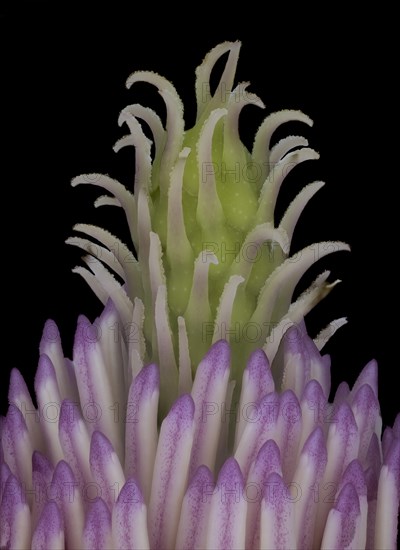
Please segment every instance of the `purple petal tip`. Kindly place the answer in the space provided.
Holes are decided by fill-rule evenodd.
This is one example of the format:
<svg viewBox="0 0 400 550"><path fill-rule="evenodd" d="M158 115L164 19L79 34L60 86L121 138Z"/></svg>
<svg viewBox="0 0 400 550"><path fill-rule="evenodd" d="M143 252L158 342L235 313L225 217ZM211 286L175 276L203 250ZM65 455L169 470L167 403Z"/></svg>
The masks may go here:
<svg viewBox="0 0 400 550"><path fill-rule="evenodd" d="M141 369L136 377L133 382L133 386L134 396L149 397L156 391L158 391L159 387L160 378L159 369L156 364L149 364Z"/></svg>
<svg viewBox="0 0 400 550"><path fill-rule="evenodd" d="M32 539L32 548L46 548L53 547L54 543L60 536L63 530L63 519L57 504L53 501L48 501L45 505Z"/></svg>
<svg viewBox="0 0 400 550"><path fill-rule="evenodd" d="M361 413L365 416L369 414L372 408L375 410L379 410L379 403L375 393L372 388L369 384L364 384L359 387L354 396L353 401L353 407L360 410Z"/></svg>
<svg viewBox="0 0 400 550"><path fill-rule="evenodd" d="M88 337L88 331L90 330L91 324L87 317L81 314L78 318L74 339L74 352L75 348L80 349L84 346L86 341Z"/></svg>
<svg viewBox="0 0 400 550"><path fill-rule="evenodd" d="M255 463L255 469L261 469L269 473L274 472L281 472L281 462L280 451L278 446L274 440L270 439L265 442L260 449L257 455Z"/></svg>
<svg viewBox="0 0 400 550"><path fill-rule="evenodd" d="M61 341L60 333L57 325L54 320L48 319L45 323L39 348L41 354L44 353L47 346Z"/></svg>
<svg viewBox="0 0 400 550"><path fill-rule="evenodd" d="M141 508L145 504L143 496L138 484L135 478L129 478L123 486L119 494L117 499L116 506L123 510L127 512L127 519L129 519L129 512L136 508Z"/></svg>
<svg viewBox="0 0 400 550"><path fill-rule="evenodd" d="M363 468L358 460L354 459L347 467L343 475L342 480L342 484L343 486L348 483L352 483L356 491L359 496L367 496L367 489L366 480Z"/></svg>
<svg viewBox="0 0 400 550"><path fill-rule="evenodd" d="M381 445L377 435L373 433L370 441L366 457L366 465L372 467L375 473L377 474L381 467Z"/></svg>
<svg viewBox="0 0 400 550"><path fill-rule="evenodd" d="M127 549L134 548L141 548L143 544L146 544L143 539L143 532L146 530L144 526L146 514L146 510L143 497L135 479L130 478L124 485L119 495L113 511L113 517L112 519L115 548Z"/></svg>
<svg viewBox="0 0 400 550"><path fill-rule="evenodd" d="M114 452L114 448L108 438L101 432L97 430L93 432L91 439L90 452L90 462L91 468L97 464L106 460L110 460Z"/></svg>
<svg viewBox="0 0 400 550"><path fill-rule="evenodd" d="M10 405L7 414L5 424L5 429L8 429L10 434L13 439L16 439L20 437L24 437L27 432L26 424L23 416L20 410L14 405Z"/></svg>
<svg viewBox="0 0 400 550"><path fill-rule="evenodd" d="M290 501L289 492L281 476L276 472L271 472L267 477L265 483L263 483L263 497L266 504L272 507L280 506L281 501Z"/></svg>
<svg viewBox="0 0 400 550"><path fill-rule="evenodd" d="M259 380L263 375L270 367L268 359L265 353L262 349L256 349L250 356L247 362L246 370L250 378L255 380Z"/></svg>
<svg viewBox="0 0 400 550"><path fill-rule="evenodd" d="M293 391L289 389L283 392L280 397L280 409L279 413L286 422L290 424L294 424L301 420L301 411L299 403L297 397Z"/></svg>
<svg viewBox="0 0 400 550"><path fill-rule="evenodd" d="M244 485L244 479L240 467L238 463L233 457L227 459L221 469L218 478L217 485L225 487L229 489L230 487L235 488L238 486L235 484L239 484L239 489L243 491Z"/></svg>
<svg viewBox="0 0 400 550"><path fill-rule="evenodd" d="M320 361L322 359L318 349L312 339L308 336L307 332L296 325L292 325L284 334L284 347L285 353L287 353L295 355L300 354L309 360L315 357Z"/></svg>
<svg viewBox="0 0 400 550"><path fill-rule="evenodd" d="M194 402L190 394L184 394L176 400L172 406L170 411L164 422L167 420L170 422L172 421L178 425L180 430L191 427L193 422L195 407Z"/></svg>
<svg viewBox="0 0 400 550"><path fill-rule="evenodd" d="M60 417L59 422L60 431L70 434L73 429L77 424L80 418L81 420L81 415L77 405L73 402L68 399L64 399L61 405Z"/></svg>
<svg viewBox="0 0 400 550"><path fill-rule="evenodd" d="M324 435L322 429L318 426L310 435L306 441L302 450L302 454L306 454L309 460L313 461L316 465L318 469L324 469L327 462L327 450L325 442Z"/></svg>
<svg viewBox="0 0 400 550"><path fill-rule="evenodd" d="M306 401L312 410L318 410L318 405L326 402L326 397L322 388L320 384L317 380L313 379L306 384L304 389L302 397L302 401ZM313 408L315 405L315 409Z"/></svg>
<svg viewBox="0 0 400 550"><path fill-rule="evenodd" d="M34 450L32 457L32 470L39 473L48 479L52 475L53 469L52 465L48 458L37 450Z"/></svg>
<svg viewBox="0 0 400 550"><path fill-rule="evenodd" d="M99 320L101 323L106 321L111 317L115 315L118 315L115 307L114 303L110 297L106 302L105 306L100 315Z"/></svg>
<svg viewBox="0 0 400 550"><path fill-rule="evenodd" d="M4 485L8 479L12 474L12 473L7 463L3 462L2 461L0 468L1 487L2 491L4 489Z"/></svg>
<svg viewBox="0 0 400 550"><path fill-rule="evenodd" d="M46 354L42 354L39 359L38 369L36 373L34 385L36 393L39 393L42 385L45 384L49 379L57 383L56 373L52 362L50 358Z"/></svg>
<svg viewBox="0 0 400 550"><path fill-rule="evenodd" d="M54 474L53 481L61 487L69 488L76 484L76 480L74 475L68 463L63 460L58 462Z"/></svg>
<svg viewBox="0 0 400 550"><path fill-rule="evenodd" d="M396 487L399 494L400 494L400 439L396 437L393 440L385 457L384 463L388 468L390 472L394 475Z"/></svg>
<svg viewBox="0 0 400 550"><path fill-rule="evenodd" d="M362 385L367 384L371 387L377 397L378 391L378 365L376 360L371 360L363 369L359 375L353 387L354 394Z"/></svg>
<svg viewBox="0 0 400 550"><path fill-rule="evenodd" d="M396 437L400 439L400 413L398 413L395 419L395 421L393 425L393 432L395 436Z"/></svg>
<svg viewBox="0 0 400 550"><path fill-rule="evenodd" d="M205 488L209 486L214 485L213 475L209 468L204 465L202 465L197 468L188 485L187 492L198 491L203 493Z"/></svg>
<svg viewBox="0 0 400 550"><path fill-rule="evenodd" d="M367 495L368 503L377 499L378 485L378 478L376 473L372 467L369 467L365 472L365 478L367 489Z"/></svg>
<svg viewBox="0 0 400 550"><path fill-rule="evenodd" d="M282 474L282 466L280 449L277 444L273 439L269 439L262 445L250 467L248 474L246 468L244 470L246 481L249 485L251 492L253 487L257 487L257 492L264 487L264 483L269 474L273 472L280 474ZM260 498L260 494L257 498Z"/></svg>
<svg viewBox="0 0 400 550"><path fill-rule="evenodd" d="M41 518L43 522L47 525L47 531L52 533L57 534L63 529L63 522L61 514L55 502L49 501L44 508Z"/></svg>
<svg viewBox="0 0 400 550"><path fill-rule="evenodd" d="M83 536L85 547L96 549L104 548L108 548L109 541L109 537L111 530L111 514L104 500L98 497L92 503L87 514Z"/></svg>
<svg viewBox="0 0 400 550"><path fill-rule="evenodd" d="M28 389L24 379L19 370L15 368L13 368L10 375L10 381L9 390L8 394L9 402L15 404L22 397L20 396L25 396L29 395Z"/></svg>
<svg viewBox="0 0 400 550"><path fill-rule="evenodd" d="M354 538L356 527L356 522L357 518L360 514L360 507L358 495L352 483L347 483L340 492L336 502L334 508L341 513L342 520L341 539L338 543L338 548L345 548L349 547Z"/></svg>
<svg viewBox="0 0 400 550"><path fill-rule="evenodd" d="M2 468L2 478L6 477L5 485L2 487L3 493L1 505L6 507L5 508L6 513L10 511L13 506L17 506L25 501L25 497L20 483L16 477L12 474L10 470L6 468Z"/></svg>
<svg viewBox="0 0 400 550"><path fill-rule="evenodd" d="M257 404L254 420L249 417L248 420L254 422L258 422L262 424L274 424L278 418L279 410L279 405L280 403L279 396L276 391L269 393L260 399L260 400Z"/></svg>
<svg viewBox="0 0 400 550"><path fill-rule="evenodd" d="M342 381L339 385L337 389L335 394L334 401L335 406L339 406L340 405L347 400L348 397L350 393L350 389L348 383L344 381Z"/></svg>
<svg viewBox="0 0 400 550"><path fill-rule="evenodd" d="M354 435L358 432L358 428L355 420L354 415L350 407L347 402L344 402L339 405L334 413L333 417L331 419L332 425L334 425L339 433L346 438L350 435Z"/></svg>
<svg viewBox="0 0 400 550"><path fill-rule="evenodd" d="M203 369L205 368L211 372L215 376L224 374L230 367L230 346L226 340L219 340L213 344L202 359L198 368Z"/></svg>

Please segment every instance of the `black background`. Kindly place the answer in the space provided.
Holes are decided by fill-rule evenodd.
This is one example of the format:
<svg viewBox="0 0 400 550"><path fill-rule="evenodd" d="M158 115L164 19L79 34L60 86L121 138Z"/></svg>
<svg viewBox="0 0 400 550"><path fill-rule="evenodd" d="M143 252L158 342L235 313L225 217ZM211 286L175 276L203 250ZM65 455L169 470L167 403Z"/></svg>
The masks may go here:
<svg viewBox="0 0 400 550"><path fill-rule="evenodd" d="M240 39L243 44L236 81L251 80L251 90L263 98L267 112L285 108L301 109L314 119L314 128L288 127L284 133L305 132L312 146L321 153L321 160L297 168L286 180L278 206L278 216L301 185L320 178L328 183L309 204L298 226L294 249L318 240L335 239L348 241L353 253L333 255L308 276L308 280L328 266L332 271L332 279L340 278L344 282L311 314L309 324L312 335L334 317L347 316L350 323L339 331L325 349L332 355L333 386L346 379L351 385L364 364L372 358L379 360L380 397L384 424L392 424L399 407L397 343L397 230L398 216L395 211L398 168L390 132L395 128L394 56L386 28L390 13L383 19L373 12L356 19L345 13L296 14L284 5L278 14L267 5L265 15L248 5L226 6L231 16L213 14L214 6L198 4L179 12L170 6L168 19L154 4L140 10L123 3L107 9L91 6L83 12L76 8L55 10L48 5L35 4L1 17L1 134L3 138L1 171L2 273L2 335L1 398L3 414L6 408L9 371L15 366L22 370L32 388L42 327L47 318L55 319L61 329L65 354L70 357L76 317L83 312L93 320L101 308L84 282L70 271L79 261L80 253L64 244L75 222L101 223L124 238L126 234L121 212L107 207L101 212L91 208L98 190L70 187L71 178L81 173L106 172L129 186L133 185L133 149L114 154L111 146L126 132L117 125L118 112L129 103L140 102L163 107L156 94L141 86L127 92L124 81L136 69L151 69L172 80L187 107L189 125L194 119L194 70L209 50L221 41ZM251 106L242 113L240 130L248 145L265 113Z"/></svg>

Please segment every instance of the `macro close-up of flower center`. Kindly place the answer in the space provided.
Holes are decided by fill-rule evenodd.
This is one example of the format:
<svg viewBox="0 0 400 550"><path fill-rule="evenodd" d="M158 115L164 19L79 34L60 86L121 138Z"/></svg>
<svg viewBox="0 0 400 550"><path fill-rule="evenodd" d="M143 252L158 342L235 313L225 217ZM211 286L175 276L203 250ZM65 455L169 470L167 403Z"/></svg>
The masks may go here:
<svg viewBox="0 0 400 550"><path fill-rule="evenodd" d="M239 130L249 108L262 113L264 102L250 90L250 83L235 81L241 42L223 42L212 49L196 69L196 117L193 127L185 128L183 103L172 82L154 72L142 70L130 74L126 84L132 95L143 85L157 91L165 109L159 114L148 106L133 102L122 110L117 123L128 131L114 146L115 152L129 146L134 164L134 182L130 189L109 175L91 172L73 178L72 186L95 186L107 193L96 199L95 206L125 216L131 242L124 243L105 228L79 222L66 243L84 251L83 263L72 270L81 276L104 307L98 319L78 318L71 357L66 357L56 322L49 319L44 326L33 397L20 371L13 367L9 385L9 408L0 425L1 497L0 548L5 549L281 549L396 549L400 492L400 415L391 427L383 428L378 395L378 365L374 359L365 366L351 388L344 381L332 392L330 356L322 351L329 339L347 322L346 318L333 319L313 337L308 335L305 318L339 284L326 269L301 294L295 290L305 273L327 255L349 253L350 247L342 241L312 242L294 253L292 243L299 217L325 183L314 180L300 190L280 217L275 210L285 178L301 164L320 158L304 136L283 133L289 124L311 128L314 122L300 110L282 110L261 117L250 149L242 142ZM212 78L216 66L222 69L216 84Z"/></svg>

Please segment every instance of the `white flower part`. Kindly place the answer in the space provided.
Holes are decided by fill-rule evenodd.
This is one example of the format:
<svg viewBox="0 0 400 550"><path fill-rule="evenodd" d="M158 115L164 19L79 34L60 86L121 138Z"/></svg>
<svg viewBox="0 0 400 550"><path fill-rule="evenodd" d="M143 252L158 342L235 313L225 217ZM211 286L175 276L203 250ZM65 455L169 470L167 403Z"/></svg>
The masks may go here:
<svg viewBox="0 0 400 550"><path fill-rule="evenodd" d="M261 510L263 497L276 495L276 482L268 483L269 477L273 472L282 477L281 458L279 448L273 439L269 439L261 448L250 469L246 482L247 509L246 528L246 548L260 548L260 533L261 523L265 524L265 518L261 522L262 512ZM272 527L267 519L268 531L270 531ZM270 489L274 491L270 495ZM264 540L263 545L267 543Z"/></svg>
<svg viewBox="0 0 400 550"><path fill-rule="evenodd" d="M61 513L57 505L54 501L46 503L39 521L32 535L31 550L41 550L45 548L49 550L64 550L64 527Z"/></svg>
<svg viewBox="0 0 400 550"><path fill-rule="evenodd" d="M124 486L113 509L112 518L112 532L114 547L119 550L146 550L150 549L147 525L147 508L143 501L142 495L135 479L129 479Z"/></svg>
<svg viewBox="0 0 400 550"><path fill-rule="evenodd" d="M145 313L145 308L141 298L135 298L132 322L128 327L130 335L128 339L129 345L128 355L130 359L136 353L142 364L146 353L146 344L143 332ZM133 362L132 364L132 368L127 371L130 373L127 377L127 382L129 382L140 372L133 369Z"/></svg>
<svg viewBox="0 0 400 550"><path fill-rule="evenodd" d="M295 287L302 276L313 263L331 253L342 250L349 250L348 244L339 242L323 242L316 245L311 245L298 252L296 256L288 258L285 262L275 269L267 280L260 293L255 311L252 316L251 320L258 323L262 326L266 319L270 320L276 303L279 290L284 288L284 293L289 305ZM282 302L284 297L282 295Z"/></svg>
<svg viewBox="0 0 400 550"><path fill-rule="evenodd" d="M197 331L201 331L203 322L211 321L211 311L209 301L209 277L208 279L209 268L211 264L218 265L218 260L215 255L206 251L202 251L196 259L194 269L193 282L187 308L184 315L186 321L192 330Z"/></svg>
<svg viewBox="0 0 400 550"><path fill-rule="evenodd" d="M161 403L161 407L165 408L171 405L173 400L173 396L177 394L178 384L178 372L173 345L171 329L169 323L167 307L166 287L161 285L158 289L155 305L155 317L157 341L155 343L158 352L160 371L160 387L162 395L165 397L165 401Z"/></svg>
<svg viewBox="0 0 400 550"><path fill-rule="evenodd" d="M200 466L196 471L188 487L183 500L177 537L176 546L176 550L186 550L189 548L206 548L207 527L209 515L211 498L214 493L215 485L211 471L205 466Z"/></svg>
<svg viewBox="0 0 400 550"><path fill-rule="evenodd" d="M323 185L317 181L301 191L291 204L278 227L274 223L275 206L283 179L292 168L304 161L318 158L318 154L308 146L308 140L301 136L286 136L271 148L271 138L280 125L294 121L312 126L312 121L300 111L284 110L267 116L258 129L251 153L242 142L239 131L239 118L245 105L252 104L262 108L265 104L254 94L248 92L248 81L233 85L241 43L225 42L212 50L196 71L197 120L193 128L184 129L183 104L174 86L166 78L150 71L137 71L128 78L127 87L141 81L154 86L164 100L166 112L165 129L160 118L152 109L133 103L121 111L118 123L128 125L131 132L117 143L115 151L126 145L135 146L135 182L133 195L119 182L107 175L87 174L74 179L71 184L98 184L113 196L101 198L95 205L118 205L124 208L138 261L116 238L115 244L118 248L117 261L113 262L114 245L105 231L82 225L77 228L101 243L102 248L79 238L67 241L87 250L114 271L125 283L122 291L104 266L92 261L91 270L76 268L104 304L112 297L126 324L131 322L132 311L124 292L132 304L139 297L144 305L143 337L145 342L145 356L133 347L129 353L130 365L126 372L139 372L144 360L159 362L157 326L153 319L158 285L167 286L166 311L176 363L178 354L184 348L181 316L185 320L189 361L193 373L212 340L222 337L222 332L213 335L210 326L219 324L218 313L231 276L242 276L244 284L232 298L231 308L235 321L243 314L243 322L262 329L256 340L245 342L233 360L234 377L240 379L239 365L251 352L265 344L273 328L285 319L296 323L327 293L328 285L307 296L291 308L293 290L303 273L325 252L319 253L325 248L335 251L348 250L346 245L331 243L315 244L288 259L290 245L297 220L309 200ZM210 92L210 77L216 63L225 53L226 62L214 93ZM199 258L210 251L219 262L217 267L199 269ZM251 246L262 252L255 258L248 254ZM144 124L150 131L156 145L152 148ZM194 291L201 273L201 292ZM168 399L169 405L180 393L176 384L177 393ZM268 349L271 357L276 350ZM233 332L227 338L233 342Z"/></svg>
<svg viewBox="0 0 400 550"><path fill-rule="evenodd" d="M40 412L34 407L33 402L26 384L21 374L15 367L11 372L10 383L8 395L9 402L9 406L17 409L21 412L22 416L25 420L25 425L29 435L29 439L33 447L39 451L44 452L45 446L40 425ZM43 333L49 335L49 339L53 340L57 338L58 330L54 322L48 321L45 325ZM49 348L43 349L43 336L40 348L40 354L50 352ZM72 394L76 397L78 396L67 383L64 390L66 392L69 387ZM2 421L2 434L4 439L5 427L7 420ZM55 336L51 329L47 330L49 326L55 326L56 332ZM53 360L51 353L46 354ZM75 385L71 384L73 388L76 389L76 380ZM72 372L72 379L74 379L74 373ZM4 489L1 486L1 491ZM64 357L62 353L63 362Z"/></svg>
<svg viewBox="0 0 400 550"><path fill-rule="evenodd" d="M282 139L273 146L270 151L269 162L271 167L278 163L285 156L294 149L302 147L306 147L309 145L308 140L301 136L294 135L290 135Z"/></svg>
<svg viewBox="0 0 400 550"><path fill-rule="evenodd" d="M193 252L187 236L184 221L184 216L182 202L182 196L183 174L187 158L192 150L186 146L181 152L176 163L171 172L168 202L167 249L167 255L170 265L176 264L193 263Z"/></svg>
<svg viewBox="0 0 400 550"><path fill-rule="evenodd" d="M107 292L93 273L81 266L77 266L72 269L72 273L78 274L83 278L95 295L101 302L104 305L108 302L109 296Z"/></svg>
<svg viewBox="0 0 400 550"><path fill-rule="evenodd" d="M203 118L204 113L209 112L219 106L223 106L228 101L229 93L232 88L238 60L241 43L237 42L225 42L218 45L208 52L201 65L196 68L196 83L197 121ZM221 77L213 96L211 95L210 84L210 78L212 69L219 58L229 51L228 59Z"/></svg>
<svg viewBox="0 0 400 550"><path fill-rule="evenodd" d="M126 144L133 145L136 153L135 160L135 180L134 185L136 192L141 188L149 190L151 183L152 160L151 155L151 142L145 135L140 124L134 116L128 110L124 110L120 114L118 121L120 126L125 122L131 131L130 138ZM125 143L120 141L114 146L114 150L117 152Z"/></svg>
<svg viewBox="0 0 400 550"><path fill-rule="evenodd" d="M112 533L111 516L110 511L107 505L101 497L98 497L91 501L88 507L88 511L86 516L86 520L82 538L82 545L85 549L92 550L106 550L112 547Z"/></svg>
<svg viewBox="0 0 400 550"><path fill-rule="evenodd" d="M384 464L380 472L378 485L377 502L375 529L375 548L395 548L397 535L397 518L400 505L400 430L398 430L394 438L385 457ZM397 418L397 427L400 427L399 416Z"/></svg>
<svg viewBox="0 0 400 550"><path fill-rule="evenodd" d="M182 148L184 128L183 109L182 103L179 97L174 94L168 89L161 89L159 92L165 102L167 110L167 121L166 126L167 134L167 138L160 163L160 193L168 194L169 184L169 175Z"/></svg>
<svg viewBox="0 0 400 550"><path fill-rule="evenodd" d="M211 348L198 367L191 392L195 407L194 416L194 437L190 466L191 477L199 466L205 465L213 472L215 463L221 429L221 408L226 402L230 365L230 351L226 341L220 340Z"/></svg>
<svg viewBox="0 0 400 550"><path fill-rule="evenodd" d="M233 306L234 301L238 286L244 282L244 278L239 275L232 275L226 284L223 290L217 312L212 342L214 343L221 338L226 339L226 335L228 334L230 329Z"/></svg>
<svg viewBox="0 0 400 550"><path fill-rule="evenodd" d="M210 549L221 550L228 548L234 550L239 550L244 548L245 542L246 524L247 502L242 496L244 487L244 481L243 476L238 464L234 458L230 458L225 463L221 469L218 478L215 491L211 499L208 525L207 530L206 548Z"/></svg>
<svg viewBox="0 0 400 550"><path fill-rule="evenodd" d="M197 147L197 155L199 174L199 190L196 217L199 224L204 233L209 231L210 227L221 224L223 220L223 213L222 206L217 191L214 165L212 154L212 140L215 128L221 118L227 116L227 109L219 108L212 111L205 123L201 131ZM205 166L211 168L211 170L205 170Z"/></svg>
<svg viewBox="0 0 400 550"><path fill-rule="evenodd" d="M313 544L313 536L316 517L317 504L314 497L314 492L308 488L317 486L320 482L326 466L327 460L327 452L323 433L321 428L317 427L311 434L307 440L303 448L293 478L294 479L293 490L295 501L295 536L297 544L302 548L311 548ZM298 491L304 492L299 499L297 493Z"/></svg>
<svg viewBox="0 0 400 550"><path fill-rule="evenodd" d="M111 197L107 195L105 195L98 197L94 202L94 207L97 208L103 206L116 206L122 208L122 205L119 200L114 197ZM135 239L133 239L134 241L135 243Z"/></svg>
<svg viewBox="0 0 400 550"><path fill-rule="evenodd" d="M264 483L265 488L261 506L260 533L260 548L267 550L283 550L296 547L296 539L293 527L295 511L291 496L284 482L278 473L271 473L266 479Z"/></svg>
<svg viewBox="0 0 400 550"><path fill-rule="evenodd" d="M228 107L226 119L226 123L224 127L224 141L227 145L228 148L240 144L239 127L239 116L244 106L249 105L254 105L261 108L265 108L265 106L261 99L256 94L248 93L246 90L250 83L248 82L242 82L229 95Z"/></svg>
<svg viewBox="0 0 400 550"><path fill-rule="evenodd" d="M128 289L130 286L130 292L136 295L142 296L139 264L134 256L127 246L123 243L114 235L100 227L86 224L76 224L73 229L76 231L84 233L103 244L112 256L107 256L113 263L104 262L115 271L119 265L123 273L119 269L117 273L128 282ZM89 252L100 260L105 261L101 254L97 254L95 248L94 252Z"/></svg>
<svg viewBox="0 0 400 550"><path fill-rule="evenodd" d="M300 111L290 110L283 110L278 112L268 115L260 126L255 137L252 152L252 158L263 170L261 181L264 182L272 167L270 160L270 145L271 137L278 127L287 122L296 121L302 122L310 126L313 126L313 121L306 115Z"/></svg>
<svg viewBox="0 0 400 550"><path fill-rule="evenodd" d="M241 275L247 283L252 271L253 266L255 265L265 242L270 241L278 243L285 255L289 253L290 242L284 229L275 229L271 223L264 223L257 226L249 232L240 250L232 264L230 270L231 274Z"/></svg>
<svg viewBox="0 0 400 550"><path fill-rule="evenodd" d="M37 397L38 407L41 412L40 421L46 444L52 462L56 463L64 458L58 435L59 429L59 418L61 399L54 367L49 357L45 355L40 355L38 367L35 378L35 392ZM16 452L16 458L19 459L24 455ZM24 468L29 468L31 473L31 464L26 464Z"/></svg>
<svg viewBox="0 0 400 550"><path fill-rule="evenodd" d="M18 483L22 483L27 487L31 486L32 472L32 464L31 460L26 461L26 456L31 457L33 452L32 443L29 436L24 418L19 409L12 405L9 409L2 428L2 448L5 464L7 464L7 473L15 475ZM58 451L57 440L53 444L53 451L55 455ZM3 487L3 499L7 494L7 488ZM45 433L44 439L47 437Z"/></svg>
<svg viewBox="0 0 400 550"><path fill-rule="evenodd" d="M264 351L273 362L278 351L278 349L287 330L294 325L301 325L307 313L332 290L338 282L329 284L325 282L330 273L327 271L317 277L317 278L306 291L304 291L298 299L290 305L288 312L279 322L276 326L272 327L263 347ZM276 380L280 382L284 375L282 367L278 368L274 362L274 373Z"/></svg>
<svg viewBox="0 0 400 550"><path fill-rule="evenodd" d="M128 223L130 223L134 210L134 196L126 190L126 188L118 181L102 174L92 173L94 174L87 174L76 177L72 179L71 184L74 187L82 184L95 185L103 188L111 193L118 201L124 209L127 216Z"/></svg>
<svg viewBox="0 0 400 550"><path fill-rule="evenodd" d="M140 481L141 489L145 502L149 502L158 435L157 430L157 418L159 394L159 371L155 364L151 364L142 369L132 382L128 396L125 424L126 428L125 437L125 462L124 471L127 478L134 477Z"/></svg>
<svg viewBox="0 0 400 550"><path fill-rule="evenodd" d="M126 275L124 270L111 251L106 248L99 245L96 245L90 240L77 237L72 237L65 240L66 244L78 247L82 249L89 254L98 259L100 259L120 277L126 282Z"/></svg>
<svg viewBox="0 0 400 550"><path fill-rule="evenodd" d="M274 222L274 214L276 203L280 188L285 178L295 166L308 160L315 160L319 159L319 154L311 148L302 148L288 154L272 168L265 181L261 190L259 201L259 207L256 216L257 223L261 223L265 220L272 223Z"/></svg>
<svg viewBox="0 0 400 550"><path fill-rule="evenodd" d="M20 497L22 493L22 486L15 476L9 472L4 484L4 492L0 506L0 515L1 519L0 526L0 544L2 548L17 548L23 550L27 550L31 549L32 536L31 517L31 513L28 503L23 501Z"/></svg>
<svg viewBox="0 0 400 550"><path fill-rule="evenodd" d="M149 264L150 235L152 230L150 208L151 202L148 193L143 189L138 192L136 209L137 215L137 224L134 228L134 234L137 235L137 239L133 241L137 251L139 263L142 271L142 279L145 296L150 293L149 282Z"/></svg>
<svg viewBox="0 0 400 550"><path fill-rule="evenodd" d="M166 284L165 274L162 259L163 254L160 239L157 233L151 231L150 236L149 259L150 284L152 296L152 302L154 306L155 303L159 287Z"/></svg>
<svg viewBox="0 0 400 550"><path fill-rule="evenodd" d="M76 480L79 486L92 481L92 474L90 468L89 458L90 454L90 435L88 427L77 405L66 398L62 404L61 408L59 426L59 436L61 447L62 447L65 459L72 470ZM84 411L89 417L90 411L90 402L86 402L88 406L83 406Z"/></svg>
<svg viewBox="0 0 400 550"><path fill-rule="evenodd" d="M316 181L304 187L290 204L285 213L279 225L279 228L284 230L288 236L289 242L291 242L295 228L295 227L302 212L309 201L325 184L324 182Z"/></svg>
<svg viewBox="0 0 400 550"><path fill-rule="evenodd" d="M247 422L234 455L246 479L252 464L264 443L270 439L275 439L277 418L279 411L279 395L275 392L270 392L256 402L247 404L245 409L240 412L244 414Z"/></svg>
<svg viewBox="0 0 400 550"><path fill-rule="evenodd" d="M86 256L82 258L90 268L96 278L106 293L107 296L111 298L114 303L123 322L123 323L128 324L132 318L133 310L133 305L125 290L109 271L104 267L102 263L92 256Z"/></svg>
<svg viewBox="0 0 400 550"><path fill-rule="evenodd" d="M84 505L81 492L78 487L73 473L67 462L61 460L57 465L55 469L51 485L52 491L55 495L54 499L63 515L64 523L65 545L68 548L79 548L82 543L82 539L81 534L84 528L84 517L85 519Z"/></svg>
<svg viewBox="0 0 400 550"><path fill-rule="evenodd" d="M325 328L320 331L314 341L318 349L322 350L331 337L335 334L338 329L347 324L348 321L346 317L342 317L334 320L329 323Z"/></svg>
<svg viewBox="0 0 400 550"><path fill-rule="evenodd" d="M189 463L193 440L194 430L194 404L192 398L187 394L178 399L162 423L155 461L149 508L149 535L151 548L174 548L178 527L180 510L187 482Z"/></svg>
<svg viewBox="0 0 400 550"><path fill-rule="evenodd" d="M192 382L191 364L188 339L185 321L184 317L178 317L179 345L179 394L190 393L192 388L193 380Z"/></svg>
<svg viewBox="0 0 400 550"><path fill-rule="evenodd" d="M275 386L267 356L262 350L256 350L249 358L246 368L243 372L242 387L240 397L238 417L236 422L235 445L236 450L248 420L246 408L250 405L256 403L265 395L275 391Z"/></svg>
<svg viewBox="0 0 400 550"><path fill-rule="evenodd" d="M163 127L160 117L151 109L138 104L133 104L124 108L121 112L121 121L125 120L125 114L128 113L136 118L142 119L149 127L152 132L156 149L156 157L161 154L165 144L166 136L166 132Z"/></svg>
<svg viewBox="0 0 400 550"><path fill-rule="evenodd" d="M162 193L167 193L169 184L168 178L173 165L182 145L184 127L182 102L174 87L168 80L161 76L150 71L139 71L132 74L128 79L126 85L128 89L136 82L147 82L157 87L160 94L163 98L165 102L167 110L167 117L166 132L167 136L160 163L160 189Z"/></svg>

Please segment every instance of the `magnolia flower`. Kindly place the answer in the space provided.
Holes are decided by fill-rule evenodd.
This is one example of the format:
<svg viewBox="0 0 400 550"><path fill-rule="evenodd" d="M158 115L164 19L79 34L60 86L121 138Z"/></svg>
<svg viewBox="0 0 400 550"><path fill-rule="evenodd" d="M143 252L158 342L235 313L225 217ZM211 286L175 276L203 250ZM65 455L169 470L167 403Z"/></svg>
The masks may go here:
<svg viewBox="0 0 400 550"><path fill-rule="evenodd" d="M270 149L271 136L279 125L292 119L311 125L310 118L297 111L284 111L268 116L258 129L251 154L240 141L237 122L242 108L248 104L264 107L260 99L247 91L247 82L233 88L240 43L224 43L211 50L196 72L197 124L184 132L183 108L174 86L157 74L141 71L130 76L128 86L141 80L156 86L166 105L166 127L152 110L133 103L121 112L120 119L131 131L115 146L135 145L135 194L108 176L93 174L77 177L72 184L97 184L112 194L97 200L95 205L114 205L125 209L135 253L102 228L81 224L74 229L85 236L67 240L88 252L84 259L90 269L76 268L106 307L94 323L82 316L77 323L72 360L65 358L58 329L53 321L45 323L35 384L36 407L19 372L14 368L10 381L9 410L1 425L1 548L208 548L212 549L249 548L395 548L400 489L400 417L383 434L377 392L377 364L373 361L366 366L351 390L343 382L330 404L330 359L319 351L345 319L335 320L313 340L307 335L303 316L333 288L326 271L292 304L293 291L304 272L323 255L349 248L343 243L312 244L294 256L289 256L292 234L303 208L323 184L315 181L299 193L277 226L274 211L279 189L286 174L299 163L319 157L301 136L287 136ZM226 66L214 93L210 94L210 75L215 62L227 53Z"/></svg>

